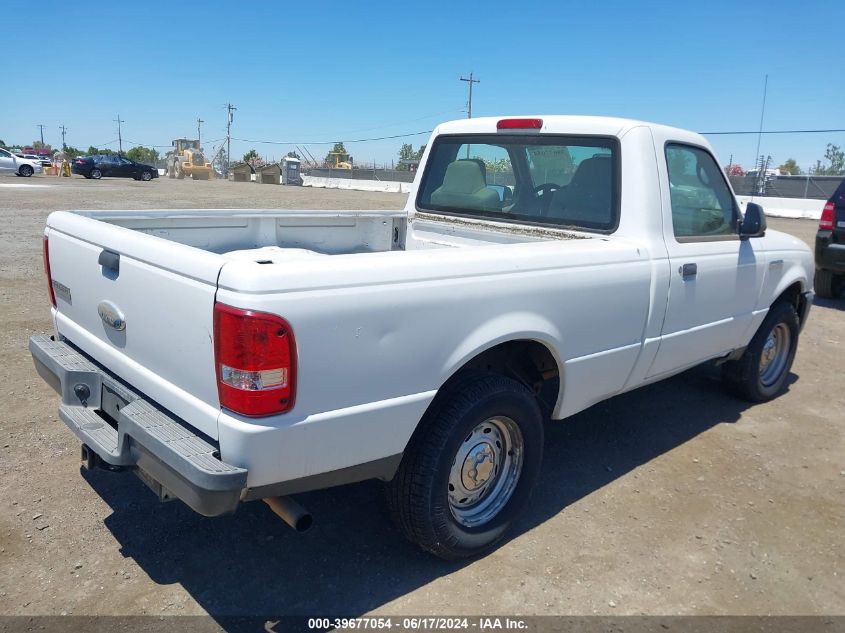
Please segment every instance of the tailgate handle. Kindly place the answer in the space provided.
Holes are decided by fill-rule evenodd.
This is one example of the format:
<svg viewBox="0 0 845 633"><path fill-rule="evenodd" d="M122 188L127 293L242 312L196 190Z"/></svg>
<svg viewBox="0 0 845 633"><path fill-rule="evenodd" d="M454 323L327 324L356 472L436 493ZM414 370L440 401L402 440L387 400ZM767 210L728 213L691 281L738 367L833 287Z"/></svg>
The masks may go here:
<svg viewBox="0 0 845 633"><path fill-rule="evenodd" d="M98 263L105 268L110 270L117 274L119 273L119 268L120 254L108 250L104 250L99 254Z"/></svg>

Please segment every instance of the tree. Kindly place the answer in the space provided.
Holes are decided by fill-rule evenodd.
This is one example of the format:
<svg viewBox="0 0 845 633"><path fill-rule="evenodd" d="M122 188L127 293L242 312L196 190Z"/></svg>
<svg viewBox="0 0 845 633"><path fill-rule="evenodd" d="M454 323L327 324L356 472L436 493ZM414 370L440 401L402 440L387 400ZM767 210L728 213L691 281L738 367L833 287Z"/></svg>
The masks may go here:
<svg viewBox="0 0 845 633"><path fill-rule="evenodd" d="M286 156L286 157L290 158L294 158L300 160L301 160L301 157L297 152L293 151L289 151Z"/></svg>
<svg viewBox="0 0 845 633"><path fill-rule="evenodd" d="M6 148L7 146L5 142L6 141L0 140L0 147Z"/></svg>
<svg viewBox="0 0 845 633"><path fill-rule="evenodd" d="M141 146L137 146L130 149L126 152L126 157L136 162L154 165L159 159L159 152L154 149Z"/></svg>
<svg viewBox="0 0 845 633"><path fill-rule="evenodd" d="M89 147L86 153L88 155L95 155L100 154L105 155L114 154L113 150L105 148L103 149L99 149L93 146L89 146Z"/></svg>
<svg viewBox="0 0 845 633"><path fill-rule="evenodd" d="M810 171L817 175L841 175L845 174L845 152L838 146L828 142L824 157L825 163L817 159L816 166Z"/></svg>
<svg viewBox="0 0 845 633"><path fill-rule="evenodd" d="M243 157L243 162L252 165L253 169L262 164L263 162L255 149L250 149Z"/></svg>
<svg viewBox="0 0 845 633"><path fill-rule="evenodd" d="M74 147L70 146L66 146L63 151L65 155L69 158L75 158L81 155L82 151Z"/></svg>
<svg viewBox="0 0 845 633"><path fill-rule="evenodd" d="M418 150L414 150L412 144L405 143L401 147L398 154L400 161L406 160L407 161L420 161L427 145L422 145ZM409 165L400 163L397 167L398 170L409 170Z"/></svg>
<svg viewBox="0 0 845 633"><path fill-rule="evenodd" d="M799 175L803 173L794 158L789 158L778 168L781 174L792 175Z"/></svg>
<svg viewBox="0 0 845 633"><path fill-rule="evenodd" d="M729 177L733 176L740 177L747 175L744 169L739 163L735 163L724 167L725 172Z"/></svg>
<svg viewBox="0 0 845 633"><path fill-rule="evenodd" d="M37 141L33 141L31 147L35 149L47 148L49 146L39 140L35 140Z"/></svg>

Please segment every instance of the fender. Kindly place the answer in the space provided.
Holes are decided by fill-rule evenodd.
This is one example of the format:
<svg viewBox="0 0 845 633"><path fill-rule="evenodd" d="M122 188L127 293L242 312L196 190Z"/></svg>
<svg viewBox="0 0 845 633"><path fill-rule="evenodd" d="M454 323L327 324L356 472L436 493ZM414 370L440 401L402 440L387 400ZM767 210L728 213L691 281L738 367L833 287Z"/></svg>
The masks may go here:
<svg viewBox="0 0 845 633"><path fill-rule="evenodd" d="M455 349L443 365L440 372L440 386L444 384L465 365L474 358L497 345L514 341L526 340L535 341L545 346L551 354L558 368L560 380L560 386L554 412L555 416L562 407L565 381L563 355L563 334L555 324L538 314L527 312L509 312L495 317L483 323L469 334Z"/></svg>

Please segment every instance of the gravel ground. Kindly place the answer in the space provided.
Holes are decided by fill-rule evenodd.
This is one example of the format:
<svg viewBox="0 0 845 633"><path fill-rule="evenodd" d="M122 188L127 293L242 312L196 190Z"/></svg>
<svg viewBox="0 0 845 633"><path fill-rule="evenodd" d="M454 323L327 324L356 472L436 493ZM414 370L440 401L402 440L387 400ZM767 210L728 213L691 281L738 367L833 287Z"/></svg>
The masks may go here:
<svg viewBox="0 0 845 633"><path fill-rule="evenodd" d="M48 299L42 270L40 237L47 213L57 209L183 207L400 208L404 195L261 186L250 183L174 181L133 181L0 177L0 212L7 219L0 228L0 394L6 396L0 426L0 614L212 614L424 614L845 614L845 456L843 371L845 367L845 300L818 302L803 333L788 392L773 402L752 407L722 392L712 370L700 369L613 399L548 428L546 456L537 492L507 543L483 559L457 564L434 560L405 543L385 517L378 484L365 483L299 496L316 518L314 529L298 536L261 503L246 504L232 517L207 519L177 503L161 504L134 475L79 471L79 443L57 418L57 398L35 373L26 346L28 335L49 330ZM771 219L769 225L811 242L815 222Z"/></svg>

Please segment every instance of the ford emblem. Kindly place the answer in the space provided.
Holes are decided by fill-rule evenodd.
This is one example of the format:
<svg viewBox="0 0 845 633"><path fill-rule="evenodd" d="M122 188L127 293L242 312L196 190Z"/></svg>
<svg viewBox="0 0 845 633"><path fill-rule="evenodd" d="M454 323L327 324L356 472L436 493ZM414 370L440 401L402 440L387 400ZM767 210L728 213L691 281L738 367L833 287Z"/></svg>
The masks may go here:
<svg viewBox="0 0 845 633"><path fill-rule="evenodd" d="M98 314L105 325L115 330L120 331L125 330L126 324L123 313L113 302L107 301L101 301L98 305Z"/></svg>

